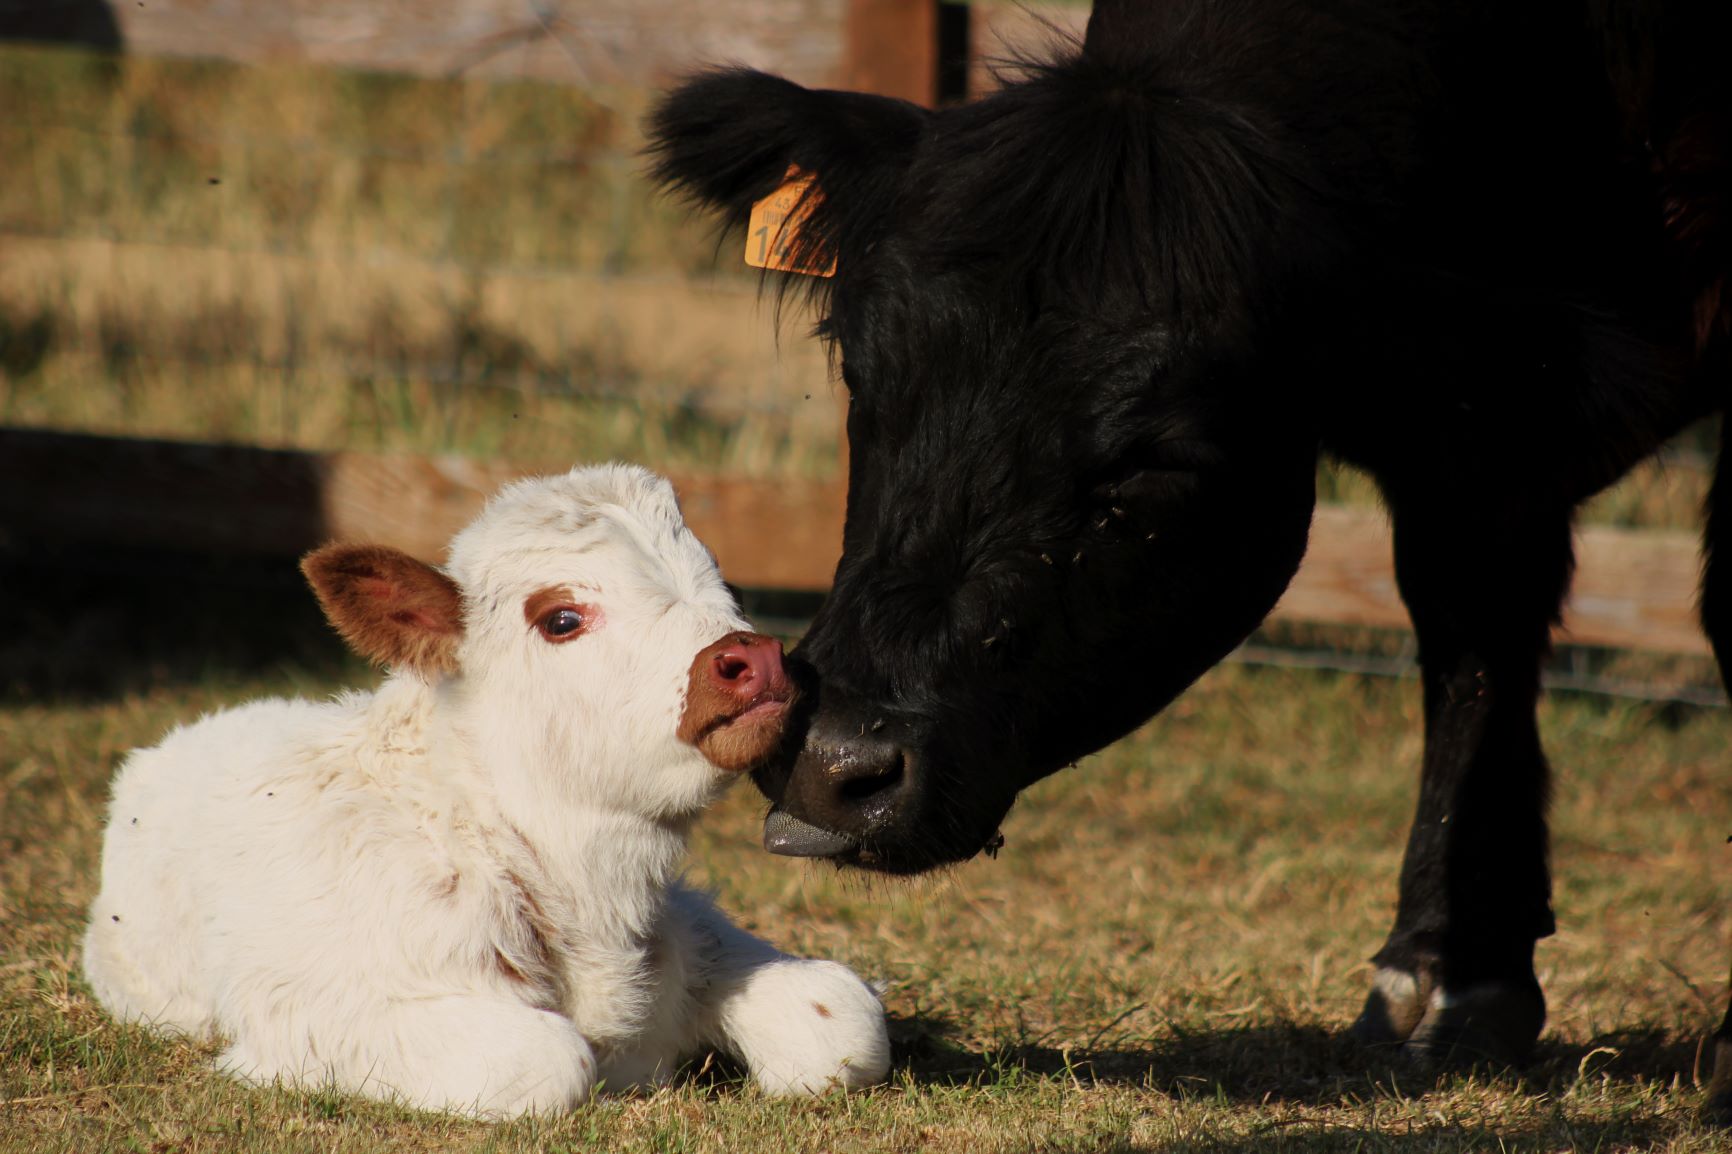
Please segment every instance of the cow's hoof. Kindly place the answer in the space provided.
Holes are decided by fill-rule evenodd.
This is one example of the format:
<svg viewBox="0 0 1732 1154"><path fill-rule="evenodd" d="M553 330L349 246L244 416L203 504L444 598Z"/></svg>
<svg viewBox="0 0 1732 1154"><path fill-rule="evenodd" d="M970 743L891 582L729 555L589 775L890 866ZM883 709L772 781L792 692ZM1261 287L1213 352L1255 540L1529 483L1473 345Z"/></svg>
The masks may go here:
<svg viewBox="0 0 1732 1154"><path fill-rule="evenodd" d="M1419 975L1390 967L1379 967L1361 1013L1350 1030L1351 1036L1362 1045L1386 1048L1399 1046L1412 1036L1424 1017L1432 994L1433 981L1423 970Z"/></svg>
<svg viewBox="0 0 1732 1154"><path fill-rule="evenodd" d="M1732 1128L1732 1039L1721 1038L1716 1040L1713 1074L1708 1089L1708 1094L1701 1111L1702 1120L1707 1124L1723 1128Z"/></svg>
<svg viewBox="0 0 1732 1154"><path fill-rule="evenodd" d="M1377 972L1364 1008L1350 1032L1363 1045L1391 1049L1398 1047L1403 1054L1438 1066L1518 1065L1528 1060L1545 1020L1545 1001L1537 985L1508 983L1485 983L1454 990L1444 989L1424 969L1418 974L1383 966Z"/></svg>
<svg viewBox="0 0 1732 1154"><path fill-rule="evenodd" d="M1403 1047L1410 1053L1440 1066L1521 1065L1528 1061L1546 1018L1545 999L1537 986L1486 982L1456 990L1437 989L1432 992L1425 1014Z"/></svg>

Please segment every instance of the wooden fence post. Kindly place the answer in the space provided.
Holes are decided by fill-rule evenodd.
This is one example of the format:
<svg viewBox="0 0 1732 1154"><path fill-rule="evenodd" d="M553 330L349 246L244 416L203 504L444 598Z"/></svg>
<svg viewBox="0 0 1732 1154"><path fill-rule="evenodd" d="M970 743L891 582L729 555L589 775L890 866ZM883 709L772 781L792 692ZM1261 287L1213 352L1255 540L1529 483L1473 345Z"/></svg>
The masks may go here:
<svg viewBox="0 0 1732 1154"><path fill-rule="evenodd" d="M847 88L896 97L927 106L936 103L938 75L938 25L937 0L848 0L844 26L845 46L842 84Z"/></svg>

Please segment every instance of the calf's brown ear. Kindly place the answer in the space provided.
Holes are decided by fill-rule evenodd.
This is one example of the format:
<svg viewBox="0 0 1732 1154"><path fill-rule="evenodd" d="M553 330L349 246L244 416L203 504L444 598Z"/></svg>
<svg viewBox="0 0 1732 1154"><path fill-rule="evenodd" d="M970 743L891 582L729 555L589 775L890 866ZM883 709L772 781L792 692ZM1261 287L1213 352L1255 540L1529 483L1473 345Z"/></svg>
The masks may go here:
<svg viewBox="0 0 1732 1154"><path fill-rule="evenodd" d="M458 587L448 576L399 550L387 546L331 543L306 555L300 565L330 623L353 649L367 659L392 667L413 669L425 676L457 670L457 647L463 632L462 601Z"/></svg>

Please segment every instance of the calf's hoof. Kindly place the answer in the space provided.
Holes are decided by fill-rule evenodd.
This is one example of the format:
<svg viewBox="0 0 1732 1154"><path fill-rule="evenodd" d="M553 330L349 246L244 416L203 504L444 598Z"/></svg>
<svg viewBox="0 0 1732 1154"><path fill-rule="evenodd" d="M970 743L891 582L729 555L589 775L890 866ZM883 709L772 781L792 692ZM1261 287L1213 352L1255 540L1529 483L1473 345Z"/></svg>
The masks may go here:
<svg viewBox="0 0 1732 1154"><path fill-rule="evenodd" d="M1404 1054L1438 1066L1519 1065L1527 1061L1546 1019L1545 1001L1537 983L1489 982L1449 990L1429 976L1386 967L1379 969L1363 1010L1350 1033L1364 1045L1397 1048Z"/></svg>

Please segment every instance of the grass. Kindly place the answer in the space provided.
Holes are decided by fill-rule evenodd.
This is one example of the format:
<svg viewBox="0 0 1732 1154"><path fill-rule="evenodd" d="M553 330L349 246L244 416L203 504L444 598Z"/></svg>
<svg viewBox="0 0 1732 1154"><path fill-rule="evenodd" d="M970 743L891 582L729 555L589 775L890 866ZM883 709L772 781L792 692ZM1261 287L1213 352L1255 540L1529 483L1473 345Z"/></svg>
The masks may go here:
<svg viewBox="0 0 1732 1154"><path fill-rule="evenodd" d="M0 1151L816 1150L1022 1151L1026 1150L1369 1151L1724 1149L1724 1139L1697 1129L1698 1040L1719 1015L1731 925L1724 884L1732 799L1720 786L1731 721L1724 713L1659 711L1572 697L1546 706L1545 730L1561 781L1554 817L1559 934L1540 948L1553 1014L1536 1063L1522 1072L1438 1077L1357 1052L1340 1034L1355 1012L1389 905L1412 795L1420 731L1413 685L1315 673L1224 667L1140 733L1031 791L1006 824L1006 851L930 882L882 884L768 857L755 846L761 802L742 788L705 820L693 851L693 874L747 925L789 949L842 959L885 984L897 1054L892 1084L868 1093L792 1103L764 1098L715 1065L659 1093L605 1099L568 1116L493 1127L406 1112L333 1093L242 1089L209 1071L210 1051L112 1024L92 1003L78 975L78 937L93 884L105 785L122 751L206 710L261 693L322 694L359 671L318 661L155 686L75 704L18 696L0 714Z"/></svg>
<svg viewBox="0 0 1732 1154"><path fill-rule="evenodd" d="M742 263L711 259L710 225L657 195L640 174L638 125L648 95L528 82L432 79L292 67L255 67L0 46L0 158L0 424L301 447L467 452L534 460L627 456L746 474L831 475L839 425L824 354L793 322L779 338Z"/></svg>

